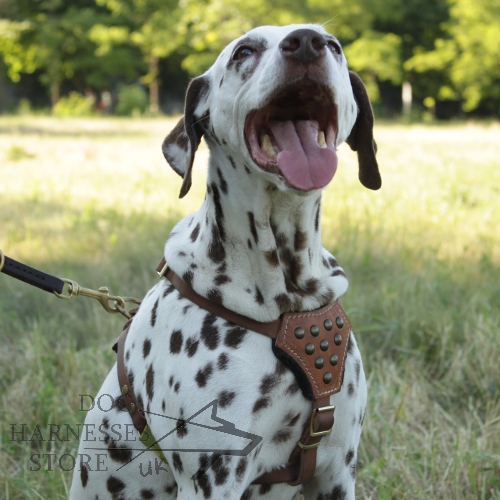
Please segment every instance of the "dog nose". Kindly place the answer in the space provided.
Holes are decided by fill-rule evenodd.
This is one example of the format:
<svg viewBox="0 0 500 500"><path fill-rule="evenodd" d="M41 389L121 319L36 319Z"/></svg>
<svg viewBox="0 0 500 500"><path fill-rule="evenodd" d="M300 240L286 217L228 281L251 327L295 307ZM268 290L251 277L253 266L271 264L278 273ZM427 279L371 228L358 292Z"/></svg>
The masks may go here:
<svg viewBox="0 0 500 500"><path fill-rule="evenodd" d="M327 44L325 37L319 33L311 29L298 29L289 34L287 37L282 40L279 46L284 57L291 58L303 63L310 63L315 61L326 53L325 47Z"/></svg>

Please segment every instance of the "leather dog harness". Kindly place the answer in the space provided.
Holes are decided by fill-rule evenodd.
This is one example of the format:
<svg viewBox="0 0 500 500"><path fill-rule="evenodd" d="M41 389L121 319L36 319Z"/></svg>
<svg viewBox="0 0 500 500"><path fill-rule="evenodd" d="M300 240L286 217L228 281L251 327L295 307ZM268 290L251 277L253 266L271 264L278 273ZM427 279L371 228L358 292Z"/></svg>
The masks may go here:
<svg viewBox="0 0 500 500"><path fill-rule="evenodd" d="M322 437L332 432L335 407L330 405L330 396L340 391L342 386L351 325L347 315L337 300L317 310L297 313L285 313L277 320L265 323L256 321L232 311L201 296L168 267L163 257L157 268L158 273L169 280L181 295L205 310L234 324L266 336L273 340L273 352L294 374L306 398L312 401L312 410L311 417L293 451L286 466L274 469L258 477L252 484L269 484L286 482L294 486L310 481L315 474L317 448ZM124 351L125 342L132 318L126 324L116 344L118 377L124 405L129 412L144 445L152 449L165 463L167 461L148 426L142 410L139 406L128 378L125 366Z"/></svg>

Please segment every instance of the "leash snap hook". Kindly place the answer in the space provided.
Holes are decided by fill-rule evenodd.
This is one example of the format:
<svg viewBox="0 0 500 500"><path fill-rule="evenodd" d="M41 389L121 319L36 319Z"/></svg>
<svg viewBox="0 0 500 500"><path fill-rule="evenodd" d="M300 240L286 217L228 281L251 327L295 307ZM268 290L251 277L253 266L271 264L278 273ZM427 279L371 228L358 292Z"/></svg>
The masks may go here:
<svg viewBox="0 0 500 500"><path fill-rule="evenodd" d="M54 292L57 297L66 300L72 300L78 297L79 295L95 299L99 301L104 309L109 313L120 313L129 319L130 317L129 313L125 310L125 303L128 302L141 303L137 299L129 298L125 298L118 296L110 295L108 287L101 287L97 290L90 289L82 287L74 281L69 279L63 278L62 280L68 285L66 294Z"/></svg>

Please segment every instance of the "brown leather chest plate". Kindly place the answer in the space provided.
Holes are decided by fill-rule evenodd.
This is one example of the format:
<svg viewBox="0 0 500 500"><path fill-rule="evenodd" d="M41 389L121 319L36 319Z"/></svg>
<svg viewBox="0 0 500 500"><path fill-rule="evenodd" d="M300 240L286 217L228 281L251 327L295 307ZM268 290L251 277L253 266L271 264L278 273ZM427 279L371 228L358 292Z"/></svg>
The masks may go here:
<svg viewBox="0 0 500 500"><path fill-rule="evenodd" d="M318 310L300 313L286 313L283 317L275 346L291 357L300 368L310 384L314 399L328 396L340 391L342 385L345 365L345 361L351 328L351 324L340 303L336 301Z"/></svg>

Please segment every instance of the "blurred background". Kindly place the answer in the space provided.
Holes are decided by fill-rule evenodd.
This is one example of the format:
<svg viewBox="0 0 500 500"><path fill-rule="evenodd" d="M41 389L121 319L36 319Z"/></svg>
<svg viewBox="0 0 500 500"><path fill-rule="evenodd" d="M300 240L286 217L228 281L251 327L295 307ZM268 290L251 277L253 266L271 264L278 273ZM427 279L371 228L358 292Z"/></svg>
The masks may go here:
<svg viewBox="0 0 500 500"><path fill-rule="evenodd" d="M182 111L183 93L188 79L209 67L223 46L246 31L258 25L315 22L324 24L343 44L351 69L360 73L367 85L378 116L393 117L399 115L424 120L472 117L499 117L500 109L500 4L497 0L289 0L88 0L0 0L0 112L52 112L57 115L170 113Z"/></svg>

